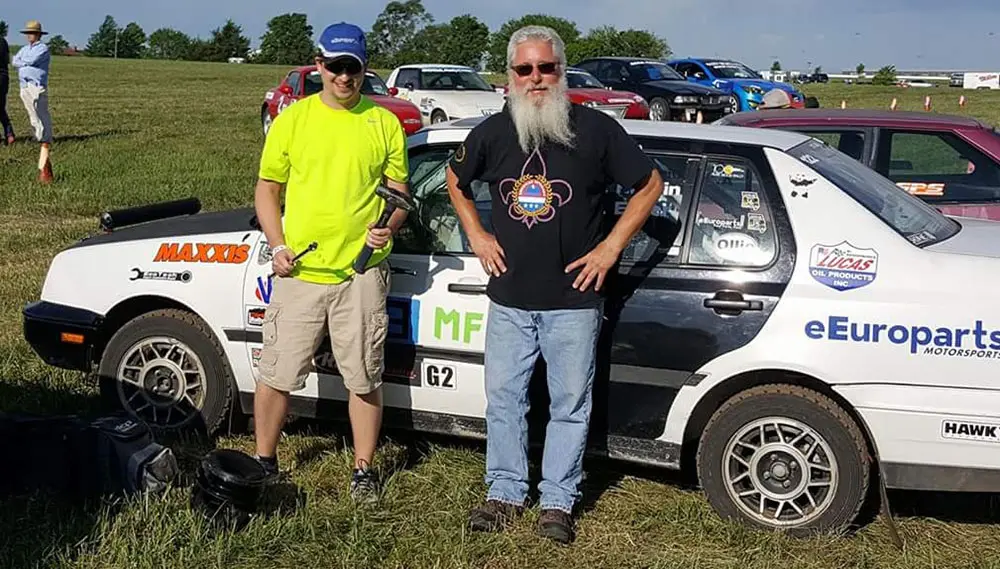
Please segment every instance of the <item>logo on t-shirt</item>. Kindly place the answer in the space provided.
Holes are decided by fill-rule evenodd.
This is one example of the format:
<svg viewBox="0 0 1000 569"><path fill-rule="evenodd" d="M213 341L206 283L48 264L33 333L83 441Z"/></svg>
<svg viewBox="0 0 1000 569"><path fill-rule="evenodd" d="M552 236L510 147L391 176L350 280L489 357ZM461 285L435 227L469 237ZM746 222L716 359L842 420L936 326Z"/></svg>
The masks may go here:
<svg viewBox="0 0 1000 569"><path fill-rule="evenodd" d="M522 221L529 229L537 223L550 221L555 215L557 208L561 207L571 200L573 192L571 185L563 180L551 180L547 178L547 164L537 149L528 158L523 167L519 179L509 178L502 180L499 187L504 203L508 205L508 213L515 221ZM540 173L529 173L530 169L540 170Z"/></svg>

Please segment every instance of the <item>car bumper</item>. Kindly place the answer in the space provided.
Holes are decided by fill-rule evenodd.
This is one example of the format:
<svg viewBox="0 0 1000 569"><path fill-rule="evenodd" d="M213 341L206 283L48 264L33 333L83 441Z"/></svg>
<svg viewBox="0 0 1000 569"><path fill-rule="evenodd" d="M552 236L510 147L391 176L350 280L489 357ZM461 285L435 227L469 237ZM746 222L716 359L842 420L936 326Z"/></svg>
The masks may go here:
<svg viewBox="0 0 1000 569"><path fill-rule="evenodd" d="M712 106L693 104L671 104L669 108L670 114L669 120L687 122L694 121L698 111L701 111L704 124L720 119L730 113L728 102Z"/></svg>
<svg viewBox="0 0 1000 569"><path fill-rule="evenodd" d="M44 301L36 301L26 306L23 312L25 339L35 352L48 364L59 368L86 371L90 369L102 316L87 310Z"/></svg>

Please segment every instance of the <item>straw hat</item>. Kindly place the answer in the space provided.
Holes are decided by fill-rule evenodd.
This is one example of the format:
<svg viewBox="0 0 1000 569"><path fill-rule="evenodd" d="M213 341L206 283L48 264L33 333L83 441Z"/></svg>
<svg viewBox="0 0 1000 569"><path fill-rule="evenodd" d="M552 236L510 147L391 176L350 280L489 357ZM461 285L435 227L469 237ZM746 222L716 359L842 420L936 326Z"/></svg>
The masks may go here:
<svg viewBox="0 0 1000 569"><path fill-rule="evenodd" d="M36 20L29 20L23 29L19 32L25 34L36 33L42 35L46 35L49 33L42 30L42 26L40 22Z"/></svg>

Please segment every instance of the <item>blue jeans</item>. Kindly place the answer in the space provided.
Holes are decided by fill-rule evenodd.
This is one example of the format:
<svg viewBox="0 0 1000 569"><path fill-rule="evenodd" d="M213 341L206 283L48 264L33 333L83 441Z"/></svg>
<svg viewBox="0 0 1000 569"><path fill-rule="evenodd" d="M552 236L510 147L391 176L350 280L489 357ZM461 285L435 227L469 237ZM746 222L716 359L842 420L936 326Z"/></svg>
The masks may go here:
<svg viewBox="0 0 1000 569"><path fill-rule="evenodd" d="M491 303L488 314L485 347L485 383L487 399L486 419L487 431L486 483L489 489L487 498L518 505L525 504L528 492L528 432L526 415L529 409L528 390L530 378L539 353L545 360L548 374L547 383L551 401L542 462L542 480L539 485L541 509L558 509L570 514L580 495L578 487L582 478L582 462L587 439L592 402L592 388L595 371L595 354L604 308L527 311Z"/></svg>

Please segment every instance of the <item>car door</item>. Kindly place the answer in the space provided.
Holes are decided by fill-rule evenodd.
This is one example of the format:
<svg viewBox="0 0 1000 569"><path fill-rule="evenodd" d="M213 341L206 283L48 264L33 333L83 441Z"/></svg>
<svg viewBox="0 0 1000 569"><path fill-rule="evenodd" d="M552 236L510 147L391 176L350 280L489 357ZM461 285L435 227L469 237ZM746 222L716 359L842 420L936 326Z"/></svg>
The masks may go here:
<svg viewBox="0 0 1000 569"><path fill-rule="evenodd" d="M627 449L659 444L654 440L662 434L673 399L681 387L701 381L696 371L714 358L746 345L764 325L789 281L794 261L794 243L775 180L767 161L760 149L706 144L695 151L688 142L653 139L640 141L664 177L664 191L652 215L623 253L618 270L609 283L606 324L601 337L600 368L602 372L595 384L595 395L594 444ZM609 194L609 223L618 219L632 191L617 188Z"/></svg>
<svg viewBox="0 0 1000 569"><path fill-rule="evenodd" d="M878 146L874 169L895 182L904 189L949 214L1000 220L1000 168L992 158L953 132L924 129L894 128L882 128L879 133Z"/></svg>
<svg viewBox="0 0 1000 569"><path fill-rule="evenodd" d="M481 418L485 412L483 361L488 300L485 293L488 277L471 249L448 196L445 179L447 161L458 147L457 143L417 145L410 150L411 190L417 205L396 239L391 257L390 346L386 353L400 376L409 378L406 392L386 390L386 404L404 407L415 412L431 412L443 417ZM483 224L489 229L489 191L484 184L475 184L473 188Z"/></svg>

